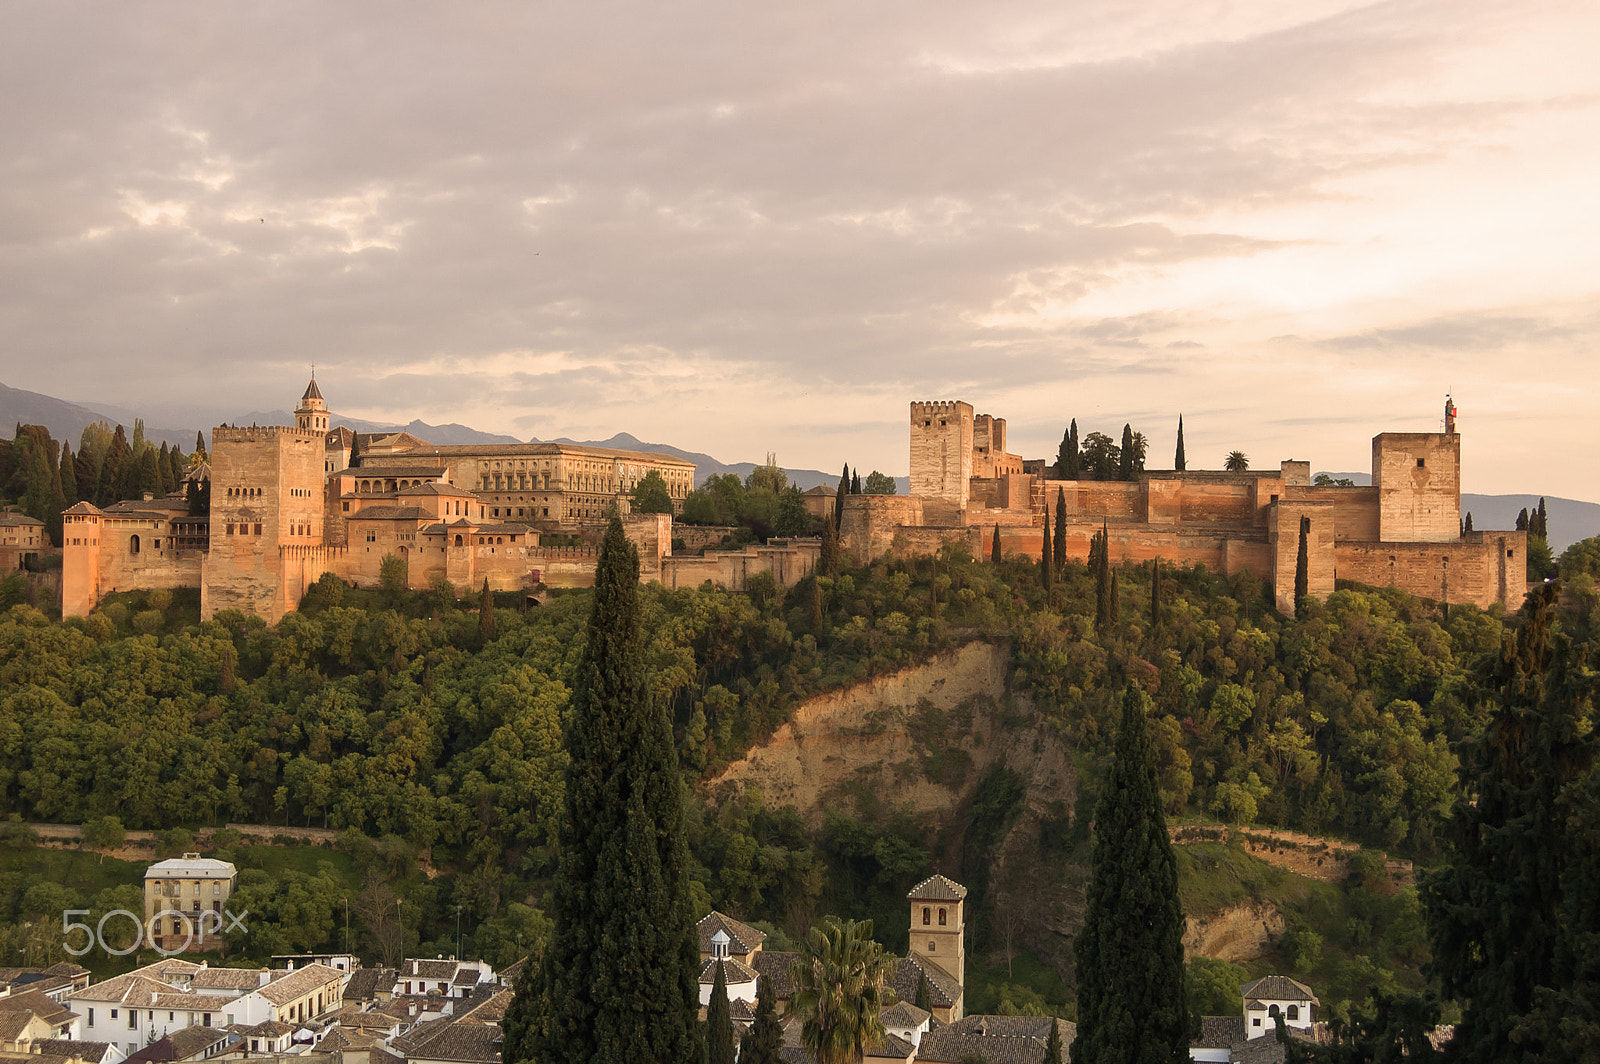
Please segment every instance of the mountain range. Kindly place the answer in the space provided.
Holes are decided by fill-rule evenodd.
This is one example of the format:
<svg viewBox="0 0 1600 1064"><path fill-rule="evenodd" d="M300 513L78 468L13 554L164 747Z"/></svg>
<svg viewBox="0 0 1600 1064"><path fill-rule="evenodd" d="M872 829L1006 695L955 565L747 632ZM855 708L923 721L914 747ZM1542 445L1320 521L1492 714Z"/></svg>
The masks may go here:
<svg viewBox="0 0 1600 1064"><path fill-rule="evenodd" d="M42 424L57 438L77 442L86 426L102 420L131 428L138 413L114 403L77 403L0 384L0 425ZM515 437L485 432L455 423L434 425L416 419L405 425L374 422L332 414L329 421L362 432L406 432L435 444L522 443ZM534 438L527 442L550 442L669 454L695 463L697 481L703 483L708 476L732 473L745 478L759 463L750 462L725 463L709 455L664 444L643 441L624 431L604 440L577 441L566 437L545 441ZM1549 544L1557 556L1574 541L1600 534L1600 504L1545 495L1550 531ZM1523 494L1494 495L1462 493L1462 513L1472 513L1477 529L1512 528L1520 509L1536 509L1540 496ZM192 425L237 424L293 425L293 413L285 411L252 411L217 418L203 409L167 411L161 420L190 421ZM192 450L197 427L159 427L146 424L146 438ZM804 490L817 486L836 487L839 473L818 470L784 468L791 482ZM1363 486L1370 483L1369 473L1328 473ZM909 490L909 478L896 477L897 489L902 494Z"/></svg>

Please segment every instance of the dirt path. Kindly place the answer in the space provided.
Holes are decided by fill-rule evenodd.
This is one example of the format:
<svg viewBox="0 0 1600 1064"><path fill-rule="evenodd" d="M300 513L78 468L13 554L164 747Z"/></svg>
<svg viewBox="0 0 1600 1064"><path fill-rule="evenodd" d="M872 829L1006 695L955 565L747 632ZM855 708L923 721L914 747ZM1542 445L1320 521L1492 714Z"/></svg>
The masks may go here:
<svg viewBox="0 0 1600 1064"><path fill-rule="evenodd" d="M1218 823L1169 825L1169 833L1175 843L1240 841L1246 851L1264 862L1286 869L1304 877L1325 882L1338 882L1347 877L1350 858L1364 849L1359 844L1341 839L1313 836L1281 829L1249 827L1242 828ZM1392 894L1404 887L1415 884L1414 862L1390 858L1380 851L1375 851L1385 861L1387 892Z"/></svg>
<svg viewBox="0 0 1600 1064"><path fill-rule="evenodd" d="M152 861L157 849L157 832L145 830L126 830L122 846L112 849L85 847L82 842L82 827L78 825L32 823L27 826L35 833L42 847L58 849L81 849L128 861ZM334 843L345 833L341 830L271 825L228 823L225 828L240 834L249 845L275 845L287 841L319 845ZM200 828L194 834L196 848L210 848L218 828ZM431 879L440 874L426 855L418 855L419 868Z"/></svg>

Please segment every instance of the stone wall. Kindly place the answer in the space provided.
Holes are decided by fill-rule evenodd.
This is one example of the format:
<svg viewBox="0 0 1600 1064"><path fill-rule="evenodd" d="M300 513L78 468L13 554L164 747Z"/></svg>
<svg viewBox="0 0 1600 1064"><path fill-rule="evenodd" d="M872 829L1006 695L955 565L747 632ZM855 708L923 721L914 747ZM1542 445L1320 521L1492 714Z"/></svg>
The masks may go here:
<svg viewBox="0 0 1600 1064"><path fill-rule="evenodd" d="M745 591L751 577L759 573L770 573L780 589L792 586L814 570L820 553L820 539L796 539L783 546L749 547L742 551L715 551L702 556L669 557L663 560L659 576L663 585L672 589L699 587L707 581L731 591Z"/></svg>
<svg viewBox="0 0 1600 1064"><path fill-rule="evenodd" d="M904 496L850 495L845 498L840 527L841 548L862 563L878 557L889 550L895 534L903 526L920 526L925 524L924 500L916 495Z"/></svg>
<svg viewBox="0 0 1600 1064"><path fill-rule="evenodd" d="M1275 503L1272 509L1270 541L1272 547L1274 595L1277 609L1288 616L1294 614L1296 605L1294 593L1298 570L1300 536L1303 522L1306 530L1307 556L1307 594L1323 600L1334 590L1336 566L1335 552L1336 538L1335 505L1331 500L1295 499Z"/></svg>
<svg viewBox="0 0 1600 1064"><path fill-rule="evenodd" d="M1484 609L1499 600L1514 610L1526 595L1526 532L1470 532L1453 543L1343 543L1336 547L1336 573L1339 578L1377 586L1399 587L1418 595L1452 603L1470 603Z"/></svg>

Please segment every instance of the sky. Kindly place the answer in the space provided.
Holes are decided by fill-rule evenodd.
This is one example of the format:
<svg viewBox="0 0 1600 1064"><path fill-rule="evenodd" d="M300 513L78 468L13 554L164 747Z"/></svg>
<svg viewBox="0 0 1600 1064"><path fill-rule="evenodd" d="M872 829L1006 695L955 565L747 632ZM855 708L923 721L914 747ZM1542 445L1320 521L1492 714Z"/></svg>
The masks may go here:
<svg viewBox="0 0 1600 1064"><path fill-rule="evenodd" d="M1150 438L1149 467L1169 467L1181 412L1190 468L1217 468L1237 448L1259 469L1293 457L1325 470L1366 470L1377 431L1438 431L1447 390L1460 406L1465 490L1600 498L1600 436L1593 393L1600 320L1600 6L1584 2L1065 2L1061 0L582 3L33 4L9 0L0 14L0 382L66 399L149 410L148 421L291 407L312 368L333 410L368 420L454 422L521 437L599 439L620 431L733 460L906 473L909 401L959 398L1008 421L1012 451L1052 459L1068 419L1117 439L1125 422Z"/></svg>

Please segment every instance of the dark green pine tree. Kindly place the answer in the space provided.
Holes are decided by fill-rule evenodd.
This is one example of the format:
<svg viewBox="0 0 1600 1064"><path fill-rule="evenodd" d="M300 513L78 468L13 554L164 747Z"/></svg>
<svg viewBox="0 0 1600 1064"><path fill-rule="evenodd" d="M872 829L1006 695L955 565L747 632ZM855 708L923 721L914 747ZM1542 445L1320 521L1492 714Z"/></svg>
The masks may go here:
<svg viewBox="0 0 1600 1064"><path fill-rule="evenodd" d="M124 428L118 424L103 459L99 490L95 504L102 507L132 496L122 493L132 484L138 482L131 449Z"/></svg>
<svg viewBox="0 0 1600 1064"><path fill-rule="evenodd" d="M1595 881L1577 884L1579 896L1568 899L1564 892L1574 881L1569 865L1575 854L1571 829L1571 796L1594 771L1598 743L1591 723L1595 685L1583 651L1551 624L1561 591L1553 582L1534 588L1523 607L1518 628L1479 679L1492 714L1480 737L1463 745L1459 775L1463 788L1451 817L1451 861L1423 879L1421 890L1432 941L1432 969L1446 997L1461 1001L1463 1012L1450 1056L1464 1064L1532 1064L1536 1061L1593 1059L1593 1043L1587 1057L1561 1052L1559 994L1577 988L1572 915L1579 913L1594 927ZM1597 988L1591 981L1580 990L1593 1016Z"/></svg>
<svg viewBox="0 0 1600 1064"><path fill-rule="evenodd" d="M1063 479L1072 480L1078 479L1081 469L1081 453L1078 429L1075 419L1072 419L1069 428L1070 443L1066 451L1067 465L1063 473Z"/></svg>
<svg viewBox="0 0 1600 1064"><path fill-rule="evenodd" d="M74 459L76 481L79 500L93 502L99 495L99 480L100 472L99 461L92 449L85 449L80 440L80 448Z"/></svg>
<svg viewBox="0 0 1600 1064"><path fill-rule="evenodd" d="M177 445L173 445L168 453L170 483L174 491L181 489L187 472L188 464L180 449Z"/></svg>
<svg viewBox="0 0 1600 1064"><path fill-rule="evenodd" d="M362 457L360 447L360 436L356 433L352 433L352 440L348 464L348 468L360 468Z"/></svg>
<svg viewBox="0 0 1600 1064"><path fill-rule="evenodd" d="M735 1058L730 1004L728 999L723 963L717 963L712 990L707 1009L707 1064L734 1064Z"/></svg>
<svg viewBox="0 0 1600 1064"><path fill-rule="evenodd" d="M586 644L576 668L565 740L569 756L559 840L560 861L544 903L554 928L545 956L548 1022L533 1059L544 1064L682 1064L700 1059L698 976L700 965L689 890L689 857L683 828L682 785L669 715L651 700L640 625L638 556L614 516L605 535L598 563Z"/></svg>
<svg viewBox="0 0 1600 1064"><path fill-rule="evenodd" d="M854 495L858 495L862 494L861 481L858 467L852 474L850 486L850 494Z"/></svg>
<svg viewBox="0 0 1600 1064"><path fill-rule="evenodd" d="M1043 523L1041 557L1040 564L1042 585L1048 596L1054 587L1053 547L1052 542L1049 507L1045 506L1043 517Z"/></svg>
<svg viewBox="0 0 1600 1064"><path fill-rule="evenodd" d="M1113 626L1120 624L1120 595L1118 571L1114 570L1110 573L1109 594L1109 611L1110 621Z"/></svg>
<svg viewBox="0 0 1600 1064"><path fill-rule="evenodd" d="M818 558L818 568L822 576L831 577L838 574L840 567L840 548L837 525L832 522L825 522L821 541L821 547Z"/></svg>
<svg viewBox="0 0 1600 1064"><path fill-rule="evenodd" d="M836 530L840 527L845 497L849 494L850 480L848 463L846 463L843 467L840 481L836 493L834 516L834 523Z"/></svg>
<svg viewBox="0 0 1600 1064"><path fill-rule="evenodd" d="M203 432L197 431L197 435L194 453L200 456L203 460L207 460L207 452L204 440Z"/></svg>
<svg viewBox="0 0 1600 1064"><path fill-rule="evenodd" d="M1121 439L1118 479L1124 481L1130 481L1134 479L1135 473L1136 449L1134 445L1133 432L1129 423L1125 423Z"/></svg>
<svg viewBox="0 0 1600 1064"><path fill-rule="evenodd" d="M486 646L497 638L497 625L494 609L493 597L486 577L479 598L479 640L480 646Z"/></svg>
<svg viewBox="0 0 1600 1064"><path fill-rule="evenodd" d="M739 1057L740 1064L782 1064L783 1029L776 1010L773 990L768 979L763 975L758 981L756 1010L751 1028L741 1042Z"/></svg>
<svg viewBox="0 0 1600 1064"><path fill-rule="evenodd" d="M1537 517L1535 535L1540 539L1548 540L1548 522L1545 498L1541 496L1536 513Z"/></svg>
<svg viewBox="0 0 1600 1064"><path fill-rule="evenodd" d="M1063 1047L1060 1029L1060 1021L1052 1017L1051 1029L1048 1036L1041 1064L1063 1064Z"/></svg>
<svg viewBox="0 0 1600 1064"><path fill-rule="evenodd" d="M1000 536L1000 529L998 523L995 523L991 549L991 562L996 565L1000 565L1003 560Z"/></svg>
<svg viewBox="0 0 1600 1064"><path fill-rule="evenodd" d="M156 449L146 444L136 463L138 470L138 481L133 498L142 498L147 493L156 498L162 495L161 479Z"/></svg>
<svg viewBox="0 0 1600 1064"><path fill-rule="evenodd" d="M1472 514L1469 510L1464 518L1463 527L1463 533L1469 533L1474 531Z"/></svg>
<svg viewBox="0 0 1600 1064"><path fill-rule="evenodd" d="M1076 1064L1176 1064L1188 1060L1189 1026L1185 997L1182 937L1184 918L1177 894L1177 867L1166 827L1147 728L1147 697L1137 687L1130 687L1124 692L1121 728L1093 821L1094 846L1084 925L1076 941L1078 1021L1071 1057Z"/></svg>
<svg viewBox="0 0 1600 1064"><path fill-rule="evenodd" d="M1186 460L1183 423L1182 415L1180 414L1177 435L1174 469L1180 473L1186 471Z"/></svg>
<svg viewBox="0 0 1600 1064"><path fill-rule="evenodd" d="M1052 546L1052 563L1058 576L1063 574L1066 558L1066 508L1064 489L1058 487L1058 495L1055 507L1055 522Z"/></svg>
<svg viewBox="0 0 1600 1064"><path fill-rule="evenodd" d="M1309 593L1308 576L1308 542L1310 523L1309 518L1302 516L1299 523L1299 535L1294 587L1294 608L1297 616L1301 610L1303 601Z"/></svg>
<svg viewBox="0 0 1600 1064"><path fill-rule="evenodd" d="M919 978L914 1003L919 1008L932 1014L931 989L925 971L919 970Z"/></svg>
<svg viewBox="0 0 1600 1064"><path fill-rule="evenodd" d="M1529 530L1529 513L1525 507L1520 510L1515 523L1516 530L1525 532Z"/></svg>

